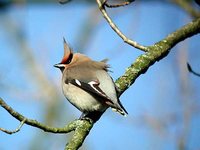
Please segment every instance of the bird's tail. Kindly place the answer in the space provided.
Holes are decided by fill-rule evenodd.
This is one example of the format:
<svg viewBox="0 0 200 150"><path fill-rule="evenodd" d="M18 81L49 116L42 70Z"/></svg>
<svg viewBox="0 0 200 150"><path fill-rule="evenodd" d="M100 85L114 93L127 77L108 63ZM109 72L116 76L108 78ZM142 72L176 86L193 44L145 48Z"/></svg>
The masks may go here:
<svg viewBox="0 0 200 150"><path fill-rule="evenodd" d="M112 110L119 113L124 116L126 117L128 114L128 113L119 100L118 99L118 103L116 107L112 107Z"/></svg>

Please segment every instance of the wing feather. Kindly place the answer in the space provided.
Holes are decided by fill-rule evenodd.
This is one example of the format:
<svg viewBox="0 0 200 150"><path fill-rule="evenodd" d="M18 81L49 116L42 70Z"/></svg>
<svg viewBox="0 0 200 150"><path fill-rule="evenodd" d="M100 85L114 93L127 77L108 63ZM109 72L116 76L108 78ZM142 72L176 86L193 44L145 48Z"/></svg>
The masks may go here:
<svg viewBox="0 0 200 150"><path fill-rule="evenodd" d="M73 79L69 82L72 84L79 87L84 90L88 92L93 94L102 98L102 101L103 99L105 103L111 106L113 106L114 103L111 100L103 91L99 86L99 84L100 84L98 80L94 80L87 83L81 81L77 79Z"/></svg>

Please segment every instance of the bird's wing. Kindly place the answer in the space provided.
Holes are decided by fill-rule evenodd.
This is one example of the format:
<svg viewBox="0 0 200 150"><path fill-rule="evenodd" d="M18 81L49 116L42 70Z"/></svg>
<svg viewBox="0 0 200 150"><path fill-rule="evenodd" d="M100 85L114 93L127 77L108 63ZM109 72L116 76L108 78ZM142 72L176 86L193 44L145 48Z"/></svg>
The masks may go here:
<svg viewBox="0 0 200 150"><path fill-rule="evenodd" d="M99 86L100 82L98 80L94 80L87 82L81 81L77 79L74 79L70 80L70 83L78 87L79 87L84 90L88 92L97 96L99 96L103 99L100 99L108 105L113 107L114 105L114 104L111 99L107 96Z"/></svg>

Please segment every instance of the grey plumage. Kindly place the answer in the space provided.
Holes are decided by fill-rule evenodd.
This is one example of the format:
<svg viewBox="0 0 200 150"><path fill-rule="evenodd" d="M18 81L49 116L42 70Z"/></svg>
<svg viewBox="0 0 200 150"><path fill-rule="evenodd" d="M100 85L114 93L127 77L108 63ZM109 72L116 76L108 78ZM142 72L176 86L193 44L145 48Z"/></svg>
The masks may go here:
<svg viewBox="0 0 200 150"><path fill-rule="evenodd" d="M64 40L64 50L65 50L63 59L62 59L61 63L54 65L61 70L63 75L62 78L62 89L65 96L69 101L72 104L82 112L86 114L94 112L104 112L109 106L118 112L123 115L127 114L127 112L122 105L119 100L117 96L115 85L112 79L108 73L108 69L107 60L101 61L100 62L94 61L82 54L75 53L75 55Z"/></svg>

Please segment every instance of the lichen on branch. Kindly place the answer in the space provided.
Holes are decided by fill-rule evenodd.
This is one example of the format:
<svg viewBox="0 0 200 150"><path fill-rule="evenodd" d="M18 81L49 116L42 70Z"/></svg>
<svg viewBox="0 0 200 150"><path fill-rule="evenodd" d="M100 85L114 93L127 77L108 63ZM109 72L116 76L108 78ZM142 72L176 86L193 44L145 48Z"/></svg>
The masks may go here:
<svg viewBox="0 0 200 150"><path fill-rule="evenodd" d="M191 22L174 32L165 37L165 38L150 46L143 46L134 41L127 38L118 28L113 22L111 18L108 15L100 0L96 0L99 7L99 9L102 13L104 17L115 32L127 43L132 46L145 52L141 55L126 69L124 74L116 80L116 84L119 90L119 96L129 88L141 74L145 73L149 68L151 66L157 61L161 60L162 58L166 57L173 47L180 42L196 34L200 33L200 18L197 19ZM26 117L16 111L7 104L0 97L0 105L11 115L18 120L23 123L21 126L16 129L21 129L23 124L26 124L40 129L46 132L57 133L67 133L73 131L75 131L70 141L66 145L65 149L75 150L79 148L83 143L86 137L89 133L93 126L95 122L91 120L75 120L69 123L65 126L61 128L47 126L35 120L26 118ZM63 2L67 1L64 0Z"/></svg>

